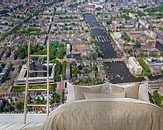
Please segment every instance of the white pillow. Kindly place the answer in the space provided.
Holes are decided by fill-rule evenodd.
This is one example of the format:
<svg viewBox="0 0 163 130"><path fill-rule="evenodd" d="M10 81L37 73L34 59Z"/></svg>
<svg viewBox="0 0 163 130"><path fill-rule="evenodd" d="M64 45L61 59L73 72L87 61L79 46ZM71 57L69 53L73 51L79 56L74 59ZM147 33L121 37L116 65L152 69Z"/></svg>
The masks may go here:
<svg viewBox="0 0 163 130"><path fill-rule="evenodd" d="M148 102L151 102L149 101L148 88L148 83L142 83L144 84L140 84L139 89L138 95L138 99L141 100Z"/></svg>
<svg viewBox="0 0 163 130"><path fill-rule="evenodd" d="M107 82L103 84L96 85L92 86L94 85L90 86L87 86L73 85L68 82L67 83L67 91L68 89L67 102L66 100L67 103L72 101L76 101L74 87L83 87L87 88L96 87L102 86L101 91L101 93L110 93L111 91L110 86L109 88L110 84L111 83Z"/></svg>
<svg viewBox="0 0 163 130"><path fill-rule="evenodd" d="M127 95L124 97L128 98L131 98L138 99L139 85L138 83L125 83L123 84L111 84L111 93L124 93Z"/></svg>
<svg viewBox="0 0 163 130"><path fill-rule="evenodd" d="M100 93L84 93L84 97L87 99L100 98L125 98L125 93L114 93L110 94Z"/></svg>
<svg viewBox="0 0 163 130"><path fill-rule="evenodd" d="M114 84L110 83L111 87L113 86L117 87L126 88L134 86L138 84L139 83L124 83Z"/></svg>

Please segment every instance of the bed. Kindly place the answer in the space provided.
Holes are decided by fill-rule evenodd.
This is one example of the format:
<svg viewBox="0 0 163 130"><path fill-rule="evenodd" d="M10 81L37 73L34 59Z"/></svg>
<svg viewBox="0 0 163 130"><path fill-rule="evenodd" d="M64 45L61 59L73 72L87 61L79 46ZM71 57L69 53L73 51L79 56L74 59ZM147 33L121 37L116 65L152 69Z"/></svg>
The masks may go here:
<svg viewBox="0 0 163 130"><path fill-rule="evenodd" d="M140 87L140 85L135 85L137 86L130 85L130 88L122 85L118 86L112 85L112 90L107 90L110 89L110 85L107 84L101 85L101 90L99 86L91 87L86 87L80 86L77 87L70 84L69 83L70 87L68 91L70 95L68 97L67 103L60 106L52 112L46 120L42 128L44 130L163 130L163 110L157 106L147 101L140 100L140 98L146 98L144 91L142 96L140 91L147 90L147 85L142 84L143 88ZM118 90L118 94L114 93ZM111 96L107 93L112 93ZM139 88L135 90L136 86ZM104 90L108 92L104 93ZM123 92L121 91L125 92L125 97ZM80 92L81 93L77 93L77 91ZM127 97L126 95L127 92ZM133 91L134 90L134 94Z"/></svg>

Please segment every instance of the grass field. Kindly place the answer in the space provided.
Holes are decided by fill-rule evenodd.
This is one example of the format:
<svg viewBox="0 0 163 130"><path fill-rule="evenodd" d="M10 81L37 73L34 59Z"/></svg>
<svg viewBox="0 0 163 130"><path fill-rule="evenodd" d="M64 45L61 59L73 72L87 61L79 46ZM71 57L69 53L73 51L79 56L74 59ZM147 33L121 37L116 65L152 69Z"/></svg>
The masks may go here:
<svg viewBox="0 0 163 130"><path fill-rule="evenodd" d="M11 92L21 92L25 91L25 86L16 86L12 88ZM46 89L47 86L45 85L38 85L34 86L29 86L29 89ZM56 88L54 86L50 85L49 88L49 90L53 90Z"/></svg>

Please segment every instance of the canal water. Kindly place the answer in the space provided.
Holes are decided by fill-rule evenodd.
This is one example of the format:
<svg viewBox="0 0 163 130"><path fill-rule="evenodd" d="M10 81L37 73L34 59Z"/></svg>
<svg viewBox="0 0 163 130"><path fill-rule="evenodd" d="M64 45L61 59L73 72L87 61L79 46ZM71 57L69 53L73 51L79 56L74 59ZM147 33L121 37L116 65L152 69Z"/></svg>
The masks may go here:
<svg viewBox="0 0 163 130"><path fill-rule="evenodd" d="M111 41L107 38L106 40L107 34L100 26L100 24L99 24L94 16L95 15L89 14L85 14L84 17L85 15L85 19L89 26L96 40L95 44L98 46L99 46L100 49L103 53L103 57L104 59L109 58L115 58L117 57L117 53L116 52L112 46Z"/></svg>
<svg viewBox="0 0 163 130"><path fill-rule="evenodd" d="M111 83L118 83L133 82L140 82L145 78L137 78L132 75L129 71L129 70L126 65L123 61L118 61L120 62L110 62L106 63L108 66L110 73L110 79L109 79Z"/></svg>
<svg viewBox="0 0 163 130"><path fill-rule="evenodd" d="M84 14L85 19L93 34L95 38L96 43L95 43L100 49L103 54L103 58L105 59L112 58L117 58L118 56L116 51L113 47L111 43L111 40L107 37L107 33L105 32L97 21L94 15L90 14ZM110 73L110 79L109 79L111 83L116 83L133 82L139 82L143 80L145 78L137 78L132 75L129 71L126 65L123 61L118 61L120 62L110 62L106 63L109 69Z"/></svg>

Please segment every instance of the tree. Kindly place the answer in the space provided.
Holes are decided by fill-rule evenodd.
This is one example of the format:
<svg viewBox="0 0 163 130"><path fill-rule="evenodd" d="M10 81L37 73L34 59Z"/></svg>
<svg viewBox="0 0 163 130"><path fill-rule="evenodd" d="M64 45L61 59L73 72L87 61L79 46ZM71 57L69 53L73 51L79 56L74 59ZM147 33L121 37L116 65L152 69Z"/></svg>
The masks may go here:
<svg viewBox="0 0 163 130"><path fill-rule="evenodd" d="M94 63L92 66L92 70L95 71L97 71L97 65Z"/></svg>
<svg viewBox="0 0 163 130"><path fill-rule="evenodd" d="M140 41L136 41L135 45L133 46L136 48L140 48L141 46L141 42Z"/></svg>
<svg viewBox="0 0 163 130"><path fill-rule="evenodd" d="M154 53L150 53L149 56L153 57L157 57L158 53L156 52L152 52Z"/></svg>
<svg viewBox="0 0 163 130"><path fill-rule="evenodd" d="M19 65L18 69L19 67L19 71L20 69L21 71L22 65Z"/></svg>
<svg viewBox="0 0 163 130"><path fill-rule="evenodd" d="M24 103L22 102L18 102L20 103L16 103L16 108L19 112L22 111L23 111L24 105Z"/></svg>
<svg viewBox="0 0 163 130"><path fill-rule="evenodd" d="M3 69L0 65L0 73L1 73Z"/></svg>
<svg viewBox="0 0 163 130"><path fill-rule="evenodd" d="M131 48L127 48L126 50L128 53L128 54L132 55L131 54L133 51L133 49Z"/></svg>
<svg viewBox="0 0 163 130"><path fill-rule="evenodd" d="M19 58L23 59L27 56L26 55L24 51L20 51L19 54Z"/></svg>
<svg viewBox="0 0 163 130"><path fill-rule="evenodd" d="M62 64L62 80L65 80L66 78L66 66L67 64L65 60Z"/></svg>
<svg viewBox="0 0 163 130"><path fill-rule="evenodd" d="M80 65L83 69L85 65L84 64L84 63L81 63Z"/></svg>
<svg viewBox="0 0 163 130"><path fill-rule="evenodd" d="M16 51L14 55L14 59L15 61L18 57L18 52Z"/></svg>
<svg viewBox="0 0 163 130"><path fill-rule="evenodd" d="M150 68L144 60L144 59L140 57L138 58L137 59L139 63L142 67L144 71L144 75L149 76L153 75L152 74L151 69Z"/></svg>
<svg viewBox="0 0 163 130"><path fill-rule="evenodd" d="M8 69L11 70L13 69L12 63L10 61Z"/></svg>
<svg viewBox="0 0 163 130"><path fill-rule="evenodd" d="M94 52L91 56L92 61L93 60L96 60L97 58L96 52L95 54Z"/></svg>
<svg viewBox="0 0 163 130"><path fill-rule="evenodd" d="M1 63L2 68L6 67L5 66L5 63Z"/></svg>
<svg viewBox="0 0 163 130"><path fill-rule="evenodd" d="M112 20L108 20L107 23L108 25L112 24Z"/></svg>
<svg viewBox="0 0 163 130"><path fill-rule="evenodd" d="M6 81L8 77L8 74L5 73L3 77L4 79L4 81Z"/></svg>
<svg viewBox="0 0 163 130"><path fill-rule="evenodd" d="M58 93L55 93L54 96L54 103L58 103L59 96Z"/></svg>
<svg viewBox="0 0 163 130"><path fill-rule="evenodd" d="M66 44L64 43L60 43L58 46L57 53L57 57L61 59L63 58L66 52Z"/></svg>
<svg viewBox="0 0 163 130"><path fill-rule="evenodd" d="M106 63L104 63L103 66L108 77L110 76L110 72L108 67Z"/></svg>
<svg viewBox="0 0 163 130"><path fill-rule="evenodd" d="M85 67L85 73L87 74L91 72L91 69L87 67L86 69Z"/></svg>
<svg viewBox="0 0 163 130"><path fill-rule="evenodd" d="M64 91L63 89L61 96L61 103L64 104Z"/></svg>
<svg viewBox="0 0 163 130"><path fill-rule="evenodd" d="M56 67L55 72L55 81L60 81L61 79L61 77L60 76L62 67L60 62L57 60L55 60L54 63L56 64L55 69Z"/></svg>
<svg viewBox="0 0 163 130"><path fill-rule="evenodd" d="M125 41L128 42L132 41L131 40L131 38L126 34L128 33L124 32L125 37Z"/></svg>
<svg viewBox="0 0 163 130"><path fill-rule="evenodd" d="M161 103L161 98L157 90L156 89L153 93L153 96L155 100L155 102L159 107Z"/></svg>
<svg viewBox="0 0 163 130"><path fill-rule="evenodd" d="M12 111L12 108L10 104L8 103L4 106L3 110L4 112L8 112Z"/></svg>
<svg viewBox="0 0 163 130"><path fill-rule="evenodd" d="M56 76L57 74L60 75L62 71L62 66L60 62L59 61L55 61L56 67L55 65L56 70L55 68L56 72L55 70Z"/></svg>
<svg viewBox="0 0 163 130"><path fill-rule="evenodd" d="M45 101L40 99L40 97L38 97L35 102L37 103L35 104L44 104L45 102Z"/></svg>
<svg viewBox="0 0 163 130"><path fill-rule="evenodd" d="M61 81L61 76L58 74L56 74L55 77L55 81L57 82Z"/></svg>
<svg viewBox="0 0 163 130"><path fill-rule="evenodd" d="M73 66L72 69L72 77L77 77L78 71L77 67Z"/></svg>

